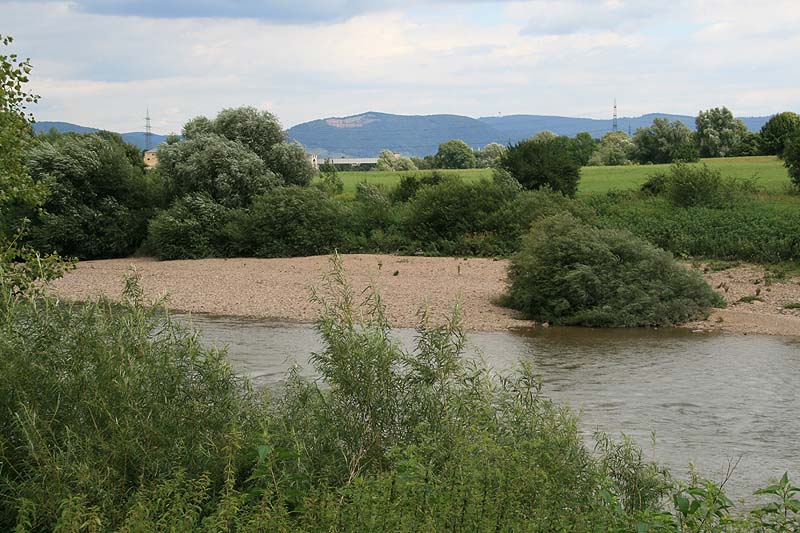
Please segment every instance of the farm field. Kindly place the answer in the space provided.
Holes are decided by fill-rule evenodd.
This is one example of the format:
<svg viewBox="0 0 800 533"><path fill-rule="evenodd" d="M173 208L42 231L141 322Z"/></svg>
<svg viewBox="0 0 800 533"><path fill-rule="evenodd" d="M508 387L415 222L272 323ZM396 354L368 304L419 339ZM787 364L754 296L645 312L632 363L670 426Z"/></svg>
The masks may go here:
<svg viewBox="0 0 800 533"><path fill-rule="evenodd" d="M704 163L713 168L720 170L724 176L740 179L756 177L758 185L768 192L781 193L790 182L782 161L773 156L754 156L747 157L702 159L700 164ZM626 166L582 167L579 194L603 193L611 190L626 190L638 188L655 171L668 169L670 165L632 165ZM403 175L430 171L370 171L366 172L352 171L338 172L344 183L344 194L354 194L358 182L366 182L391 188L397 185ZM449 174L458 174L471 181L483 178L491 179L492 169L469 169L467 170L443 170L439 171Z"/></svg>

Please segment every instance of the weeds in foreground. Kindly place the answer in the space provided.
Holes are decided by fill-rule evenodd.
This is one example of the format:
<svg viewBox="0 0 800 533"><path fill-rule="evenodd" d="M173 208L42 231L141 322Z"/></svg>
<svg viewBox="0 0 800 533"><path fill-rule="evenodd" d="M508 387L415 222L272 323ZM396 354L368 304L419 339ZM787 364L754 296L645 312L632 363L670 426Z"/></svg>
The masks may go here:
<svg viewBox="0 0 800 533"><path fill-rule="evenodd" d="M378 293L353 294L337 260L325 288L316 295L324 307L318 325L326 347L312 358L322 378L320 383L306 381L293 371L284 388L268 397L231 372L223 353L201 347L195 333L174 324L164 310L144 306L134 278L127 282L127 301L120 307L103 302L74 308L43 297L35 301L3 292L0 343L0 529L23 531L551 531L790 531L799 527L797 491L786 476L760 493L773 501L745 515L735 515L721 485L697 478L680 485L628 441L616 442L600 435L594 454L584 447L574 414L543 396L531 368L523 365L514 375L498 375L463 357L464 337L457 310L445 325L433 325L422 315L415 349L406 351L393 340Z"/></svg>

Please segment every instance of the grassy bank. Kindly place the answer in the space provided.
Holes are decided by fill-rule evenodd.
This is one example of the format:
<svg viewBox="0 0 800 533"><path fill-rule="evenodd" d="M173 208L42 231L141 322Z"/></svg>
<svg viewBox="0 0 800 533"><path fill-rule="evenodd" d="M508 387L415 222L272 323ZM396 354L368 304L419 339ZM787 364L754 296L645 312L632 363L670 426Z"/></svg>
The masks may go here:
<svg viewBox="0 0 800 533"><path fill-rule="evenodd" d="M786 169L778 158L773 156L747 157L703 159L702 162L730 177L738 179L746 179L757 175L758 185L768 192L781 193L789 183ZM581 171L581 180L579 186L579 194L603 193L612 190L629 190L638 189L653 172L668 170L670 165L629 165L631 166L584 167ZM358 183L363 181L388 188L396 187L402 176L416 173L412 172L386 171L388 172L371 171L367 172L339 172L344 184L344 192L354 194ZM445 170L440 172L460 175L469 181L476 181L483 178L491 179L492 173L491 169L470 169L466 170Z"/></svg>

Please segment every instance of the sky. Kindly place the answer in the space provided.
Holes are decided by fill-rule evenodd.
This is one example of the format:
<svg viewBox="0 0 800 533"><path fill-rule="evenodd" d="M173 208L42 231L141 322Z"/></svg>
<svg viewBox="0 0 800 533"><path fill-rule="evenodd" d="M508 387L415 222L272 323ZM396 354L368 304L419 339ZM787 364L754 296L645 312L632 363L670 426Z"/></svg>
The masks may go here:
<svg viewBox="0 0 800 533"><path fill-rule="evenodd" d="M800 111L800 3L796 0L745 1L729 0L605 0L459 1L437 0L126 0L16 1L0 0L0 34L14 36L12 51L30 59L34 67L30 88L43 97L32 109L38 121L58 120L123 132L144 130L144 115L149 108L154 133L179 132L186 121L198 115L213 117L222 108L248 105L274 112L286 127L314 119L373 111L402 114L450 113L471 116L530 114L610 118L615 97L621 117L656 112L696 115L699 110L726 105L738 116L768 115L785 110Z"/></svg>

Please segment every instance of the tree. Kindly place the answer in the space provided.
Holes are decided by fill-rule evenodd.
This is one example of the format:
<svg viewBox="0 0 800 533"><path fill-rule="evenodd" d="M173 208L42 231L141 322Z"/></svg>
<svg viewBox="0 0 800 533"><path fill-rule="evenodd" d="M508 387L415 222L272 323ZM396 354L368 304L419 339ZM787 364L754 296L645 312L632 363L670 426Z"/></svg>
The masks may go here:
<svg viewBox="0 0 800 533"><path fill-rule="evenodd" d="M453 169L461 169L474 168L476 163L475 153L463 140L455 139L440 144L436 155L437 165L440 168Z"/></svg>
<svg viewBox="0 0 800 533"><path fill-rule="evenodd" d="M9 218L13 203L20 203L30 206L40 204L46 193L46 188L43 183L37 184L32 181L25 168L24 159L24 151L32 140L32 130L29 122L33 120L33 116L27 112L27 105L38 101L38 96L25 90L24 85L28 82L32 66L28 59L20 61L17 55L13 54L0 54L0 239L10 236L15 231ZM11 37L0 35L0 45L9 47L13 41Z"/></svg>
<svg viewBox="0 0 800 533"><path fill-rule="evenodd" d="M161 201L160 183L152 181L145 173L139 148L124 142L118 134L107 132L98 132L89 134L52 134L37 139L37 143L28 150L27 166L35 183L47 183L50 193L42 205L43 210L32 210L25 214L31 219L29 242L38 249L83 258L115 257L131 254L143 241L146 234L146 220Z"/></svg>
<svg viewBox="0 0 800 533"><path fill-rule="evenodd" d="M379 155L376 169L380 171L400 171L417 170L416 166L412 160L408 158L400 156L389 150L382 150Z"/></svg>
<svg viewBox="0 0 800 533"><path fill-rule="evenodd" d="M27 246L21 246L18 241L24 234L24 220L21 225L11 216L14 209L20 206L31 207L41 204L48 191L43 183L34 183L24 167L24 151L33 138L30 123L34 117L27 112L26 105L37 102L39 97L25 89L32 67L28 59L20 61L16 54L0 54L0 301L5 303L18 296L36 292L41 286L41 281L46 281L60 277L71 264L63 262L57 254L42 257L38 252ZM14 40L10 37L0 35L0 45L9 46Z"/></svg>
<svg viewBox="0 0 800 533"><path fill-rule="evenodd" d="M630 137L626 133L619 131L606 133L601 140L597 149L591 158L588 164L595 166L614 166L630 164L630 159L633 153L635 147Z"/></svg>
<svg viewBox="0 0 800 533"><path fill-rule="evenodd" d="M288 185L307 186L311 181L315 173L315 169L310 161L304 148L298 142L288 143L283 141L273 145L269 152L267 160L267 165L270 170L282 178L283 182Z"/></svg>
<svg viewBox="0 0 800 533"><path fill-rule="evenodd" d="M267 163L269 159L269 152L274 145L286 140L284 132L276 116L267 111L260 111L252 107L224 108L211 123L211 131L228 139L241 142Z"/></svg>
<svg viewBox="0 0 800 533"><path fill-rule="evenodd" d="M204 116L198 116L187 122L184 126L182 132L184 139L190 140L206 134L213 133L213 122Z"/></svg>
<svg viewBox="0 0 800 533"><path fill-rule="evenodd" d="M170 201L191 193L206 193L215 201L226 207L247 207L255 195L264 193L282 183L282 179L268 170L263 160L239 141L230 140L215 134L206 134L192 139L171 145L163 144L158 147L159 171L164 178L166 190Z"/></svg>
<svg viewBox="0 0 800 533"><path fill-rule="evenodd" d="M786 142L784 149L784 163L788 170L789 175L794 184L800 187L800 132L793 137L793 138Z"/></svg>
<svg viewBox="0 0 800 533"><path fill-rule="evenodd" d="M725 107L721 107L699 112L695 120L696 128L695 140L699 150L700 157L726 157L734 155L739 149L742 142L748 132L747 127L743 121L734 118L732 112Z"/></svg>
<svg viewBox="0 0 800 533"><path fill-rule="evenodd" d="M800 133L800 116L793 112L782 112L771 117L762 127L760 131L761 148L764 154L782 157L786 144L794 137Z"/></svg>
<svg viewBox="0 0 800 533"><path fill-rule="evenodd" d="M634 147L633 158L641 163L665 164L680 161L694 161L698 158L694 143L693 133L683 122L676 120L671 122L665 118L655 118L651 126L646 128L639 128L634 135L633 140Z"/></svg>
<svg viewBox="0 0 800 533"><path fill-rule="evenodd" d="M587 132L580 132L572 141L572 148L573 156L580 166L587 166L599 143Z"/></svg>
<svg viewBox="0 0 800 533"><path fill-rule="evenodd" d="M475 153L476 159L476 166L480 168L485 168L494 167L506 151L506 147L496 142L493 142L486 145L483 149L478 151Z"/></svg>
<svg viewBox="0 0 800 533"><path fill-rule="evenodd" d="M522 141L509 147L500 161L499 166L508 171L525 189L537 189L547 186L570 197L575 195L580 177L580 167L571 153L571 140L562 136L553 138L531 139Z"/></svg>

